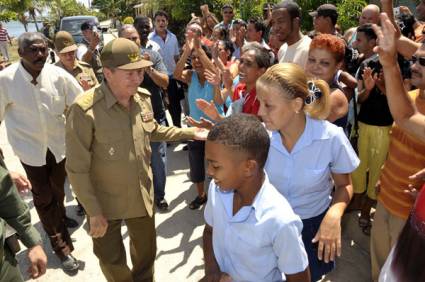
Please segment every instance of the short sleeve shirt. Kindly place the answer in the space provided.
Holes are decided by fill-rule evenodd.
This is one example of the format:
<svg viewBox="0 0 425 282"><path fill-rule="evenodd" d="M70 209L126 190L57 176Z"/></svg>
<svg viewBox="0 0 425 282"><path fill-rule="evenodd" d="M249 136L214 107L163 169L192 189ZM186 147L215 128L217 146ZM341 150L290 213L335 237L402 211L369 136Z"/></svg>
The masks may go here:
<svg viewBox="0 0 425 282"><path fill-rule="evenodd" d="M155 31L149 34L148 38L158 44L160 48L159 52L162 57L167 69L169 75L172 75L176 67L176 63L174 57L179 55L180 53L177 39L175 35L169 31L167 31L167 35L164 41Z"/></svg>
<svg viewBox="0 0 425 282"><path fill-rule="evenodd" d="M360 162L349 141L341 128L326 121L316 120L306 116L306 125L304 131L290 153L283 145L279 132L275 131L271 133L271 143L268 158L266 164L265 169L269 176L270 181L288 201L296 214L303 219L311 218L321 214L328 208L331 202L331 194L333 187L333 183L331 173L344 174L351 173L356 169Z"/></svg>
<svg viewBox="0 0 425 282"><path fill-rule="evenodd" d="M205 222L213 228L213 244L214 254L221 271L229 274L234 281L280 281L285 280L285 274L293 274L304 271L308 265L308 260L301 237L302 223L299 217L295 215L285 198L271 185L266 177L262 186L251 205L243 207L233 216L233 199L234 193L221 192L220 188L212 181L209 188L208 196L209 198L204 212Z"/></svg>

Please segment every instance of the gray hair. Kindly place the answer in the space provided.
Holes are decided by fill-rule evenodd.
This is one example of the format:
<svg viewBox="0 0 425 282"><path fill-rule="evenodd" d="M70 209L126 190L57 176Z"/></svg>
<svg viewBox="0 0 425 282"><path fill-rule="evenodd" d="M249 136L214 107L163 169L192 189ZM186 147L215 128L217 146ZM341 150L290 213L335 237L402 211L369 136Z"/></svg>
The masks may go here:
<svg viewBox="0 0 425 282"><path fill-rule="evenodd" d="M25 32L18 37L18 47L21 51L22 50L26 48L36 41L43 41L47 46L47 39L42 33L36 32Z"/></svg>
<svg viewBox="0 0 425 282"><path fill-rule="evenodd" d="M127 30L130 29L134 29L137 33L137 31L134 25L130 24L125 24L123 25L122 25L118 31L118 37L123 37L123 33Z"/></svg>
<svg viewBox="0 0 425 282"><path fill-rule="evenodd" d="M250 42L245 44L242 48L242 53L244 53L248 51L254 51L255 53L255 60L259 68L269 68L271 64L270 61L271 61L269 51L259 43L257 42Z"/></svg>

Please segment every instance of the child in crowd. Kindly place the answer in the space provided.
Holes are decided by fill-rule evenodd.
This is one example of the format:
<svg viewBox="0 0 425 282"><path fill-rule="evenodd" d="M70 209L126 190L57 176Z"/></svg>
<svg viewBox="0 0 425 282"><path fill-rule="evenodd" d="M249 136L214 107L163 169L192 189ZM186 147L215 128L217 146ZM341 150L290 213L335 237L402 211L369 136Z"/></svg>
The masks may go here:
<svg viewBox="0 0 425 282"><path fill-rule="evenodd" d="M307 255L301 237L302 223L299 217L295 214L286 200L270 183L264 169L270 144L270 139L266 130L255 115L235 114L223 120L213 127L208 136L206 143L206 159L208 163L207 173L213 178L209 190L209 200L206 206L204 215L206 224L203 236L204 245L205 269L206 276L203 281L310 281Z"/></svg>

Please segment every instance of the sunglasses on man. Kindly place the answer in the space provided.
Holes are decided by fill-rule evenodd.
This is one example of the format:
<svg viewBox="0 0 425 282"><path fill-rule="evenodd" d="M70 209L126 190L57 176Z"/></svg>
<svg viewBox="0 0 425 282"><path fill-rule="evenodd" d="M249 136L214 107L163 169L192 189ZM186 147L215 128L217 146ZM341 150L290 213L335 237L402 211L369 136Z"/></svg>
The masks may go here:
<svg viewBox="0 0 425 282"><path fill-rule="evenodd" d="M425 67L425 57L420 57L413 55L411 59L412 64L415 64L417 62L423 67Z"/></svg>

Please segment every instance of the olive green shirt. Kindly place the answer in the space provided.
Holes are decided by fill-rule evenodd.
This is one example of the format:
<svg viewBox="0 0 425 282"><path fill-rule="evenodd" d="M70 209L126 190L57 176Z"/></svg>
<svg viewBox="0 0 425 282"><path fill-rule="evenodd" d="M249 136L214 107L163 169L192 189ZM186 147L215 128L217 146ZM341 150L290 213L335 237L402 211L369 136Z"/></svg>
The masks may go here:
<svg viewBox="0 0 425 282"><path fill-rule="evenodd" d="M81 85L81 80L86 80L91 88L98 84L98 81L94 72L92 68L88 63L76 60L76 62L72 71L67 70L60 60L55 65L62 68L72 75Z"/></svg>
<svg viewBox="0 0 425 282"><path fill-rule="evenodd" d="M19 236L19 238L25 246L29 248L42 243L41 237L37 230L32 226L31 222L30 209L21 198L8 172L0 154L0 245L0 265L2 264L4 257L4 251L6 223L15 229Z"/></svg>
<svg viewBox="0 0 425 282"><path fill-rule="evenodd" d="M188 128L184 129L161 126L154 120L149 91L141 88L130 100L130 108L126 109L118 103L107 84L104 82L79 96L69 110L66 125L66 168L69 179L75 193L87 212L89 216L104 215L108 220L139 217L153 214L153 192L152 173L150 165L151 155L150 141L170 141L194 138L194 129Z"/></svg>

